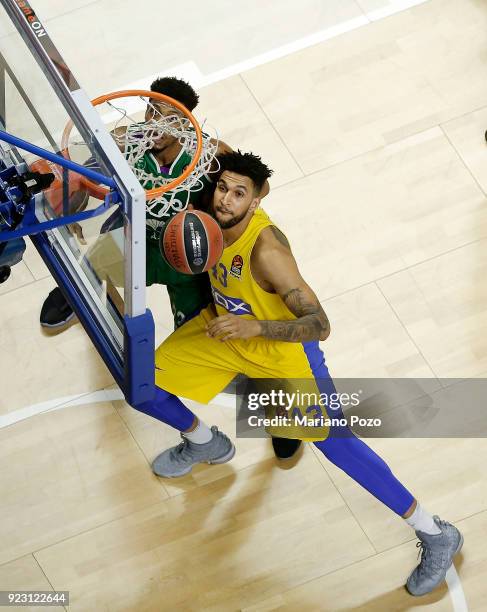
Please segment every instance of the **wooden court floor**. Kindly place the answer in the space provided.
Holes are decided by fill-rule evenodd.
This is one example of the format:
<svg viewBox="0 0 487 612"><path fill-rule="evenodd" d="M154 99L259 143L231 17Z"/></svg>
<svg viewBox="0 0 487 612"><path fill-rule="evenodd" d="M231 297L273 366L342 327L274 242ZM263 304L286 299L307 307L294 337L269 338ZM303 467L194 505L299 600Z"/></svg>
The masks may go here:
<svg viewBox="0 0 487 612"><path fill-rule="evenodd" d="M220 401L208 406L191 405L207 423L216 424L235 439L238 453L232 462L219 466L198 466L185 478L167 481L152 475L149 462L162 449L179 441L177 434L118 400L111 377L79 324L53 338L42 334L38 322L41 304L54 282L31 246L0 291L0 589L70 590L73 612L238 611L255 612L360 610L366 612L420 610L448 611L487 610L487 446L484 439L376 439L369 442L428 510L455 523L465 535L465 546L455 565L457 577L427 597L414 599L403 590L404 581L417 561L414 534L404 523L328 462L310 445L291 465L278 465L268 441L235 438L235 414ZM287 234L304 275L321 300L331 322L332 334L323 347L331 374L336 377L487 378L487 147L483 137L487 126L487 5L480 0L431 0L410 9L202 88L198 118L207 117L228 144L261 154L275 171L264 207ZM147 297L155 316L159 342L171 331L171 317L164 288L152 287ZM355 5L375 9L380 0L363 0Z"/></svg>

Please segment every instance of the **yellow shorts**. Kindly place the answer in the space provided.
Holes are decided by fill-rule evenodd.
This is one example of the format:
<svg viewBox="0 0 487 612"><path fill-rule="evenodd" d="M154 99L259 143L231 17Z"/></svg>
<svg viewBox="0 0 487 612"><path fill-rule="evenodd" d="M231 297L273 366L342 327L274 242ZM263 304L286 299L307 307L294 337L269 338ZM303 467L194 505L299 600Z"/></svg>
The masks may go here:
<svg viewBox="0 0 487 612"><path fill-rule="evenodd" d="M298 391L319 394L314 375L304 346L299 343L278 342L259 337L246 340L230 340L225 342L206 336L206 325L216 314L214 306L210 305L197 316L187 322L170 335L158 348L155 355L155 377L156 385L170 393L202 403L207 403L227 386L237 374L243 374L252 379L279 379L289 391L295 379L299 379L301 387ZM313 428L313 433L317 433L310 438L310 428L292 425L284 427L270 426L265 429L273 435L282 437L321 440L326 439L328 432L328 427ZM268 416L273 416L274 412L270 411Z"/></svg>

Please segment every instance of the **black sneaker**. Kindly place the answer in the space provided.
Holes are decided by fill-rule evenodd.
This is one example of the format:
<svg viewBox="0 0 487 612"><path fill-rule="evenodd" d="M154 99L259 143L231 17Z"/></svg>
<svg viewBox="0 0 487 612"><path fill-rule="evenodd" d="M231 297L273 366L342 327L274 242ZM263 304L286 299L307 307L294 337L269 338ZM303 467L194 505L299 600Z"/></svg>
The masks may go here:
<svg viewBox="0 0 487 612"><path fill-rule="evenodd" d="M76 315L60 290L57 286L48 296L44 302L40 314L40 323L42 327L59 332L63 331L76 322Z"/></svg>
<svg viewBox="0 0 487 612"><path fill-rule="evenodd" d="M300 447L302 442L301 440L284 438L276 437L272 437L272 444L274 449L275 455L278 459L284 460L291 459L296 453Z"/></svg>

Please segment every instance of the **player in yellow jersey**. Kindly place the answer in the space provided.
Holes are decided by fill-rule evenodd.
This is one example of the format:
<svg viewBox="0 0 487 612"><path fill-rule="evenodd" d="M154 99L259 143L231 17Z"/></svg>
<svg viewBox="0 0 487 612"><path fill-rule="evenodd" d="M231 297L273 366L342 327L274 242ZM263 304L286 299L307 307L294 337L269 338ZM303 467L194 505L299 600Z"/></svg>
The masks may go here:
<svg viewBox="0 0 487 612"><path fill-rule="evenodd" d="M155 360L157 389L155 399L138 408L182 432L182 443L157 455L152 465L154 473L164 477L177 477L189 473L196 462L223 463L234 457L235 449L230 439L215 427L209 428L180 401L177 395L207 403L239 372L256 379L275 380L292 388L297 378L329 393L335 390L318 343L330 334L329 322L317 297L301 276L286 238L259 207L259 192L271 171L254 155L233 152L220 157L221 168L210 207L223 232L225 248L221 259L210 274L214 303L169 336L157 350ZM345 425L317 426L300 433L296 424L281 426L279 436L315 438L314 444L324 455L415 529L422 549L421 561L407 580L407 590L414 595L422 595L431 591L443 581L454 556L461 549L463 538L455 526L427 513L407 489L397 480L385 462ZM329 417L343 415L340 408L323 406ZM318 411L318 406L302 404L298 409Z"/></svg>

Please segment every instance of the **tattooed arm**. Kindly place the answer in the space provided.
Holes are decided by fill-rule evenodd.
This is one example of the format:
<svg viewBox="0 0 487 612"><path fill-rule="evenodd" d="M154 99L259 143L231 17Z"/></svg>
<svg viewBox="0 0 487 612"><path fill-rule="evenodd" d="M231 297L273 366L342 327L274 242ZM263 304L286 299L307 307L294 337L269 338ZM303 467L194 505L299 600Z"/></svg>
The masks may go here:
<svg viewBox="0 0 487 612"><path fill-rule="evenodd" d="M260 335L265 337L283 341L296 342L305 342L313 340L326 340L330 332L330 328L328 320L321 306L316 298L311 297L305 288L296 287L290 290L282 296L283 300L286 304L290 311L298 317L296 320L286 321L259 321L261 331Z"/></svg>
<svg viewBox="0 0 487 612"><path fill-rule="evenodd" d="M288 308L298 318L288 321L259 321L261 330L260 335L277 340L293 342L304 342L312 340L325 340L329 336L330 328L328 319L315 294L301 276L286 237L277 228L272 226L263 231L256 243L252 254L251 267L254 278L265 291L278 293Z"/></svg>
<svg viewBox="0 0 487 612"><path fill-rule="evenodd" d="M257 336L262 336L277 340L291 342L305 342L315 340L326 340L330 332L329 321L315 294L302 278L285 236L275 227L269 227L262 231L253 249L250 264L254 279L266 292L278 294L289 309L297 318L293 320L250 320L231 314L220 316L211 321L207 328L208 335L224 341L238 338L245 339Z"/></svg>

